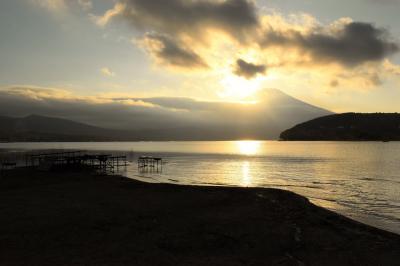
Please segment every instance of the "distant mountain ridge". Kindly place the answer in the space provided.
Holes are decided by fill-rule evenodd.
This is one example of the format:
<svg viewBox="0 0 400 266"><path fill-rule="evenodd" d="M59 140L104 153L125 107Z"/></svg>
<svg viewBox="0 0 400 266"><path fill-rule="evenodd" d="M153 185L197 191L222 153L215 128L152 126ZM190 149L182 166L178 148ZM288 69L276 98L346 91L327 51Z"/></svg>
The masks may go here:
<svg viewBox="0 0 400 266"><path fill-rule="evenodd" d="M316 141L320 140L349 141L400 141L400 114L396 113L345 113L326 116L311 120L297 125L281 133L280 138L283 140Z"/></svg>
<svg viewBox="0 0 400 266"><path fill-rule="evenodd" d="M0 116L0 140L3 141L86 141L95 140L99 141L108 140L112 140L112 133L118 133L113 131L65 119L41 116L37 115L30 115L25 117L19 118Z"/></svg>
<svg viewBox="0 0 400 266"><path fill-rule="evenodd" d="M305 103L278 90L266 89L259 96L259 101L255 103L219 102L200 101L188 98L170 97L113 99L118 102L124 101L136 103L132 105L100 105L76 103L70 101L64 104L60 102L45 105L46 100L36 101L29 99L23 99L24 105L30 104L29 111L37 110L42 115L31 115L20 117L0 116L0 141L145 141L158 140L162 141L175 140L226 140L249 139L277 139L282 130L304 121L333 113L327 110ZM26 110L19 111L12 106L24 106L20 104L6 105L10 102L0 100L0 112L8 113L15 109L16 113L26 113ZM62 114L62 118L48 117L46 113Z"/></svg>

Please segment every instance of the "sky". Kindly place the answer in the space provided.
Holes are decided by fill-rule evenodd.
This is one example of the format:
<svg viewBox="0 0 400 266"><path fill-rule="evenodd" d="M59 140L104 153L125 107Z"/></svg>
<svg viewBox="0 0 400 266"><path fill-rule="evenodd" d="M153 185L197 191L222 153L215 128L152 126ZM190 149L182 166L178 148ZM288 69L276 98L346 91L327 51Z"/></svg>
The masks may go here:
<svg viewBox="0 0 400 266"><path fill-rule="evenodd" d="M400 8L400 0L258 0L80 0L1 0L0 6L0 88L5 94L39 100L50 99L92 103L117 102L124 105L147 105L140 99L158 97L185 97L200 101L237 102L256 102L263 90L271 88L280 90L305 102L336 112L400 112L400 19L397 13Z"/></svg>

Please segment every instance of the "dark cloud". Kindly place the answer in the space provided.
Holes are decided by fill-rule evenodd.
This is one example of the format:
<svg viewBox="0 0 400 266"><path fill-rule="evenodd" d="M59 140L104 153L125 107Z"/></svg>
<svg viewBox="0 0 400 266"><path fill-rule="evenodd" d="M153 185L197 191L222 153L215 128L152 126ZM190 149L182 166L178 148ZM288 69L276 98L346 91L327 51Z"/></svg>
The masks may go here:
<svg viewBox="0 0 400 266"><path fill-rule="evenodd" d="M369 75L369 79L370 83L374 86L379 86L383 84L383 82L381 78L378 73L374 73Z"/></svg>
<svg viewBox="0 0 400 266"><path fill-rule="evenodd" d="M336 78L334 81L333 79L330 83L330 86L333 87L338 87L340 83L339 82Z"/></svg>
<svg viewBox="0 0 400 266"><path fill-rule="evenodd" d="M146 34L144 41L145 48L157 59L164 64L176 67L185 68L207 68L207 65L202 58L193 51L186 47L178 41L166 35L154 33Z"/></svg>
<svg viewBox="0 0 400 266"><path fill-rule="evenodd" d="M235 66L234 73L239 76L246 77L244 78L249 79L253 78L259 74L265 74L266 70L266 65L260 65L249 63L241 59L238 59Z"/></svg>
<svg viewBox="0 0 400 266"><path fill-rule="evenodd" d="M381 73L373 71L372 72L360 70L361 71L351 72L344 72L338 75L338 78L345 81L346 80L351 80L356 79L361 77L362 78L362 82L365 87L376 87L381 85L384 83L381 77Z"/></svg>
<svg viewBox="0 0 400 266"><path fill-rule="evenodd" d="M311 54L316 62L336 62L348 66L354 66L362 64L366 62L380 61L386 57L399 51L399 46L389 38L388 32L384 29L375 27L374 25L367 23L353 22L345 25L341 30L331 34L316 32L306 35L293 30L285 32L269 31L264 39L261 43L262 46L267 47L271 45L285 47L293 47L301 49Z"/></svg>
<svg viewBox="0 0 400 266"><path fill-rule="evenodd" d="M248 45L255 49L254 42L262 48L274 46L284 49L296 48L300 50L300 54L312 59L311 64L320 65L328 63L338 63L344 66L351 67L358 66L368 62L377 62L399 51L399 45L391 39L389 32L370 23L354 22L346 24L339 28L319 26L311 29L301 25L294 25L289 29L283 29L281 24L274 22L273 18L261 15L254 1L249 0L126 0L118 0L116 5L97 21L103 25L113 18L118 18L129 22L136 28L149 32L157 32L157 34L149 34L146 39L160 42L162 48L155 49L151 46L147 46L149 52L163 63L184 68L204 68L208 65L202 60L212 53L206 49L200 50L208 55L196 53L193 47L212 48L212 46L207 47L210 39L209 30L216 30L228 34L245 49ZM240 60L235 70L236 74L249 78L264 71L264 66L258 66ZM298 31L299 27L304 29Z"/></svg>
<svg viewBox="0 0 400 266"><path fill-rule="evenodd" d="M256 8L253 2L248 0L227 0L223 1L207 0L132 0L122 0L119 2L124 4L124 8L118 15L132 22L135 26L140 28L173 34L184 32L190 34L197 33L201 33L207 28L216 28L224 30L237 37L242 38L248 30L254 27L258 24L258 18L256 12Z"/></svg>

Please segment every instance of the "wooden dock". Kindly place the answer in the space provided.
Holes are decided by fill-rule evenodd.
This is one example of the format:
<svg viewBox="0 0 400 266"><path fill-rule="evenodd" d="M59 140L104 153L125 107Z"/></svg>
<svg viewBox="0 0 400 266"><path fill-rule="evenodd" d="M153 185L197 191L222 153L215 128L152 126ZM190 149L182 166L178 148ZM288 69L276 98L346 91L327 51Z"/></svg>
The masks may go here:
<svg viewBox="0 0 400 266"><path fill-rule="evenodd" d="M44 171L56 169L61 169L88 168L105 172L114 172L121 167L127 167L127 160L126 156L116 156L109 154L90 154L83 151L65 151L61 152L46 153L30 154L26 155L26 166L36 168Z"/></svg>
<svg viewBox="0 0 400 266"><path fill-rule="evenodd" d="M146 156L140 156L138 159L138 167L139 171L152 170L158 171L156 172L162 171L162 167L163 161L162 163L162 158L158 157Z"/></svg>
<svg viewBox="0 0 400 266"><path fill-rule="evenodd" d="M0 165L0 170L9 170L13 169L17 167L17 163L15 162L2 162L0 163L1 167Z"/></svg>

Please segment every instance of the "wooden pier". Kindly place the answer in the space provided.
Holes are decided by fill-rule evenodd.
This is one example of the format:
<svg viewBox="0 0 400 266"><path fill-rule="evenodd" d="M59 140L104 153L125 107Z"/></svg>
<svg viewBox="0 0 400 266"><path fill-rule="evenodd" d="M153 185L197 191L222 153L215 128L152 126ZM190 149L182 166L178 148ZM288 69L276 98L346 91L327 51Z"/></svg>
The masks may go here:
<svg viewBox="0 0 400 266"><path fill-rule="evenodd" d="M26 156L26 166L36 168L44 171L56 169L66 169L87 168L97 170L104 172L114 172L121 167L127 167L127 160L126 156L114 156L110 154L89 154L84 151L64 151L62 152L44 153L34 154L30 154Z"/></svg>
<svg viewBox="0 0 400 266"><path fill-rule="evenodd" d="M17 163L15 162L2 162L0 163L1 167L0 165L0 170L9 170L13 169L17 167Z"/></svg>
<svg viewBox="0 0 400 266"><path fill-rule="evenodd" d="M162 158L158 157L144 156L140 156L138 159L138 167L139 171L154 170L158 172L158 171L162 171Z"/></svg>

